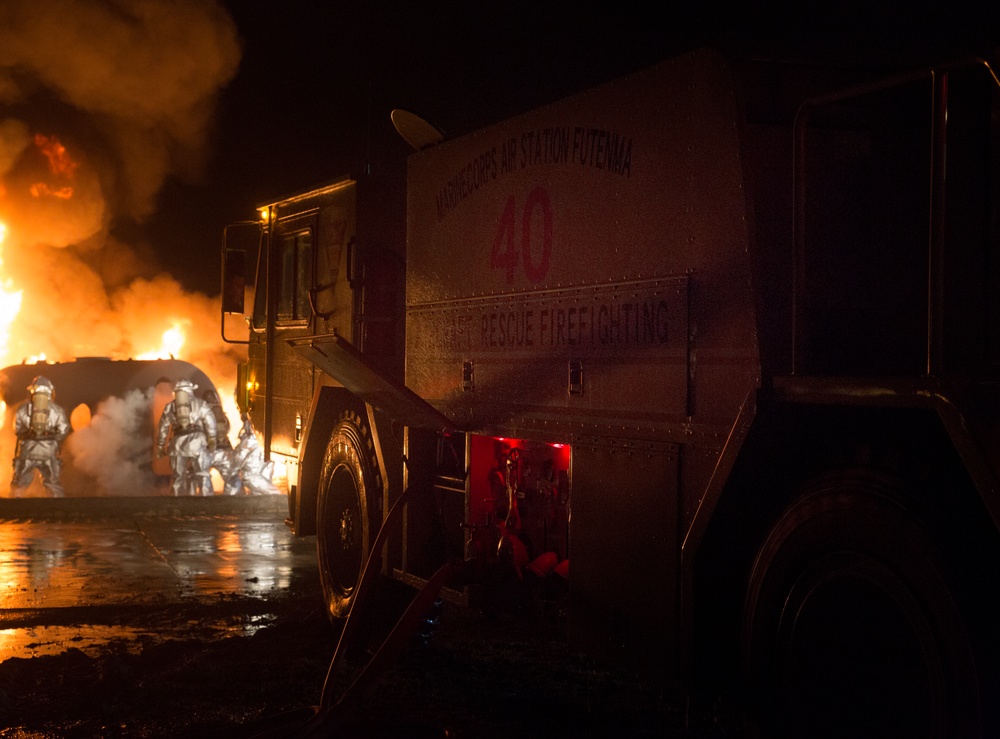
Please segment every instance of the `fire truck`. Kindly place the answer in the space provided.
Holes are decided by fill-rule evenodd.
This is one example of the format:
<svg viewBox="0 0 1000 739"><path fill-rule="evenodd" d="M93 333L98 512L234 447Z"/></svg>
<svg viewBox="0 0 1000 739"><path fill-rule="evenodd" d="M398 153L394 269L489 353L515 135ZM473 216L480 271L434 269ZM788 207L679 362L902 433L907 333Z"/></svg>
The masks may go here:
<svg viewBox="0 0 1000 739"><path fill-rule="evenodd" d="M1000 725L1000 535L1000 222L1000 89L992 66L982 59L880 75L772 63L703 48L448 141L416 116L394 111L396 126L414 148L407 160L405 199L368 176L350 177L263 205L251 229L260 235L246 365L240 368L239 402L262 434L268 456L289 466L289 523L297 534L316 535L325 603L334 619L348 614L369 555L385 578L422 587L447 563L456 564L441 592L449 602L494 608L502 598L521 598L560 620L570 644L596 658L672 684L705 686L734 697L762 735L846 735L987 736ZM251 250L224 243L224 310L240 315ZM399 528L378 538L383 521L399 509Z"/></svg>

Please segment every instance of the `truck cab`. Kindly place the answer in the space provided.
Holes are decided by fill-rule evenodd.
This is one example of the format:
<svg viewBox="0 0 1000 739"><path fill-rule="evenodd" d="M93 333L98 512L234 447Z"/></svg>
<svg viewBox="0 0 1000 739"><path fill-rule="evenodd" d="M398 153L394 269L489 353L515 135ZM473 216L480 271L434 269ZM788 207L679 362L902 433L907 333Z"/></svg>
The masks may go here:
<svg viewBox="0 0 1000 739"><path fill-rule="evenodd" d="M399 200L369 178L342 177L328 184L257 206L258 220L227 230L226 260L231 281L241 283L246 277L245 255L257 255L246 321L249 327L247 364L240 367L238 384L240 405L262 436L266 456L286 470L291 526L302 535L315 533L315 496L310 505L301 505L300 472L305 471L307 488L311 477L308 470L300 470L300 462L313 459L306 452L309 433L318 409L313 400L336 382L291 347L290 340L317 335L337 335L389 376L402 380L404 322L400 287L404 276L403 237L399 217L393 218L391 203ZM243 314L242 300L230 304L231 313ZM247 249L247 230L257 242Z"/></svg>

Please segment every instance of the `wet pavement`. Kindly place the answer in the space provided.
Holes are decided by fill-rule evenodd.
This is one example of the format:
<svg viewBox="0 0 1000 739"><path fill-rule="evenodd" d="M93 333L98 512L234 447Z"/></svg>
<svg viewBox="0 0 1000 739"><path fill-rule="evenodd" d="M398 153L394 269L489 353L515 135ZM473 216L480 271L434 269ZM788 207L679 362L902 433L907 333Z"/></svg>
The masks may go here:
<svg viewBox="0 0 1000 739"><path fill-rule="evenodd" d="M338 696L351 686L394 621L384 599L365 611L365 627L335 672L331 662L340 632L327 618L321 600L314 537L294 538L285 524L286 497L260 498L0 499L0 739L121 739L170 737L247 739L266 726L292 727L317 705L327 681ZM715 711L690 711L674 693L646 680L597 665L568 647L557 624L530 612L488 614L444 603L437 627L429 636L414 634L402 650L351 703L352 722L342 736L369 739L412 739L422 736L488 739L644 737L721 737Z"/></svg>
<svg viewBox="0 0 1000 739"><path fill-rule="evenodd" d="M0 499L0 661L59 654L74 648L92 656L112 642L133 650L171 639L184 638L190 630L221 636L248 636L276 620L268 605L273 601L312 597L317 587L314 537L294 538L284 521L288 509L285 495L178 499L161 497L36 499ZM243 605L219 611L207 622L202 618L192 624L181 615L201 602L219 603L229 600ZM161 611L177 611L178 619L156 620L146 616Z"/></svg>

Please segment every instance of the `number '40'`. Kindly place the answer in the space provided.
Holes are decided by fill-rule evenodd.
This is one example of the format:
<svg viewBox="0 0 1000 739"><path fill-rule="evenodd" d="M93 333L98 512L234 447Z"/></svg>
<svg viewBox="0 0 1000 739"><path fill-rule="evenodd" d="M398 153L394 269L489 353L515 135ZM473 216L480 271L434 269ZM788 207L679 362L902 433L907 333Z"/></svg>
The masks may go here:
<svg viewBox="0 0 1000 739"><path fill-rule="evenodd" d="M552 212L551 201L546 190L536 186L529 194L521 214L520 235L520 253L515 245L516 227L516 212L514 196L509 196L499 221L497 234L492 247L490 264L493 269L506 269L506 283L514 283L520 255L524 273L529 282L538 283L544 280L549 270L552 244ZM536 257L533 253L533 239L541 239L540 254ZM541 234L537 233L536 226L540 226ZM539 218L534 217L537 209Z"/></svg>

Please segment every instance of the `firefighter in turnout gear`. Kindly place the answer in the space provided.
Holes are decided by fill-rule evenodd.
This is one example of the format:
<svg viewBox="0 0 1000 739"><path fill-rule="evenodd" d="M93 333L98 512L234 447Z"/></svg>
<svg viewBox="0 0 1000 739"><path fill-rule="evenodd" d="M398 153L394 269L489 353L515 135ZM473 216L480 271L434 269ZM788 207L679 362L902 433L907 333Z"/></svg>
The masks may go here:
<svg viewBox="0 0 1000 739"><path fill-rule="evenodd" d="M174 399L165 406L159 423L157 438L157 454L161 457L166 453L170 458L172 473L172 488L175 496L190 495L214 495L210 475L211 460L217 444L217 426L215 416L208 404L193 394L197 386L188 380L179 380L174 387Z"/></svg>
<svg viewBox="0 0 1000 739"><path fill-rule="evenodd" d="M64 491L60 482L61 461L60 456L61 445L71 429L66 411L54 401L54 387L51 381L39 374L28 388L31 397L19 406L15 415L15 432L17 440L11 489L13 494L26 489L31 485L35 469L39 471L44 487L55 497L64 497Z"/></svg>
<svg viewBox="0 0 1000 739"><path fill-rule="evenodd" d="M250 494L280 494L280 490L273 484L273 462L265 461L264 454L251 423L249 416L243 414L243 425L239 435L239 442L234 452L234 460L233 465L241 479L241 489L245 489Z"/></svg>
<svg viewBox="0 0 1000 739"><path fill-rule="evenodd" d="M216 446L211 455L210 467L216 469L224 482L223 495L235 495L241 492L240 470L236 460L233 446L229 438L230 422L225 413L218 395L214 390L208 389L202 394L202 398L208 406L213 414L216 422Z"/></svg>

